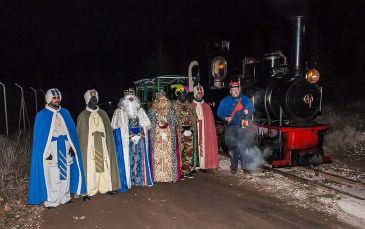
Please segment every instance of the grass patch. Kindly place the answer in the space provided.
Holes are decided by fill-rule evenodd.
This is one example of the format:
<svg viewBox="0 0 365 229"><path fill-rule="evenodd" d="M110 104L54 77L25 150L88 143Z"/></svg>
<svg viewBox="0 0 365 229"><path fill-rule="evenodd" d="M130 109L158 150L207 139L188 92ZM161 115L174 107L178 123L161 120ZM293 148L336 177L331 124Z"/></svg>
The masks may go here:
<svg viewBox="0 0 365 229"><path fill-rule="evenodd" d="M325 139L324 145L325 149L329 150L336 154L340 154L345 157L353 157L354 160L358 159L365 158L365 115L363 111L356 108L361 108L365 107L365 101L361 102L356 102L356 104L350 104L345 108L339 108L333 105L328 105L324 107L323 114L317 120L322 123L326 123L330 125L330 129L327 133Z"/></svg>
<svg viewBox="0 0 365 229"><path fill-rule="evenodd" d="M14 227L14 223L23 221L30 215L31 207L27 207L26 201L27 199L28 182L30 161L31 157L31 134L22 132L17 135L10 138L6 138L0 135L0 214L0 228L7 228Z"/></svg>

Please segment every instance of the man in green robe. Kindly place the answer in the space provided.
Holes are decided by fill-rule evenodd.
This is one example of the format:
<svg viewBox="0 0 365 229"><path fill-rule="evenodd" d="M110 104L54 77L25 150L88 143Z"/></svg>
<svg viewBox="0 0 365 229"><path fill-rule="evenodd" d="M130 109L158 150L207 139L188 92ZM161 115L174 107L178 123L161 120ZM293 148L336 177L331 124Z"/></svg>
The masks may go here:
<svg viewBox="0 0 365 229"><path fill-rule="evenodd" d="M85 110L80 113L77 122L77 130L79 137L83 164L86 181L87 195L82 199L86 200L91 198L89 197L99 193L115 194L120 187L119 171L118 167L112 130L109 118L106 112L97 105L99 98L96 90L88 90L84 96L87 106Z"/></svg>

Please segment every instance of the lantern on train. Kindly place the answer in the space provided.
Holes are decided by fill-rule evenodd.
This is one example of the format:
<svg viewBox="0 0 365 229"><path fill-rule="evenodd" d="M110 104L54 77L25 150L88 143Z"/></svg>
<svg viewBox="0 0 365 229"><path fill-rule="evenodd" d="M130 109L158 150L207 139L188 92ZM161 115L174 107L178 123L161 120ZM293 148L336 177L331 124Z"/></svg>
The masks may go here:
<svg viewBox="0 0 365 229"><path fill-rule="evenodd" d="M213 80L213 84L215 88L219 89L224 87L224 81L227 76L227 62L225 58L221 56L217 56L212 60L211 65L211 73Z"/></svg>

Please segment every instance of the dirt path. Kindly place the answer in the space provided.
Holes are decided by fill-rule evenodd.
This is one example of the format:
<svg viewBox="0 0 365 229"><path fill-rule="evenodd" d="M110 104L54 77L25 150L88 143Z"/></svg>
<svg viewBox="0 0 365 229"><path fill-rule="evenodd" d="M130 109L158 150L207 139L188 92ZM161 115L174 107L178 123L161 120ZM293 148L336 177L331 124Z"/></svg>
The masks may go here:
<svg viewBox="0 0 365 229"><path fill-rule="evenodd" d="M294 208L277 199L266 196L249 187L237 187L233 185L235 177L219 178L211 174L199 174L196 178L175 184L157 184L152 188L135 188L126 193L120 193L114 196L98 195L87 202L77 199L70 205L65 205L53 210L46 210L43 216L42 228L157 228L279 228L351 228L350 226L342 223L336 219L325 215L321 213L303 209Z"/></svg>

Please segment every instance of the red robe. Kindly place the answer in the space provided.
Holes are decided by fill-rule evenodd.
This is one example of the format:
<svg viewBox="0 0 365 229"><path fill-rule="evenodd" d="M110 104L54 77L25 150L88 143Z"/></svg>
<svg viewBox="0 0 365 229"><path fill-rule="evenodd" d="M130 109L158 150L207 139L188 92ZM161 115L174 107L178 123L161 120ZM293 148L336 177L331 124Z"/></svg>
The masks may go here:
<svg viewBox="0 0 365 229"><path fill-rule="evenodd" d="M218 168L219 164L218 155L218 147L216 131L215 123L213 114L211 109L209 105L203 101L204 102L198 102L194 100L192 104L194 109L197 113L198 119L198 135L200 162L200 169L213 169ZM202 110L202 114L199 115L199 109L196 108L201 104ZM202 120L200 116L202 116Z"/></svg>

